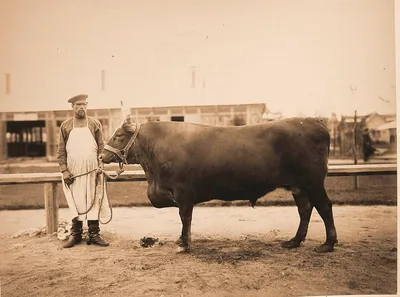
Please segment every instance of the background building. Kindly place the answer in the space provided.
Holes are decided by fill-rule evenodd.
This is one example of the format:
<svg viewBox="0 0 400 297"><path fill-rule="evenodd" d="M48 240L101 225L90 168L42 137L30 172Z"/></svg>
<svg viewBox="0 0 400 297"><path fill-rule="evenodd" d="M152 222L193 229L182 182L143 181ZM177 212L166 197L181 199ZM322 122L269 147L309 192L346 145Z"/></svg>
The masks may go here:
<svg viewBox="0 0 400 297"><path fill-rule="evenodd" d="M328 121L328 126L330 130L332 155L347 156L353 156L354 131L356 134L357 145L358 151L358 157L362 157L362 136L366 129L367 129L374 147L378 149L382 153L396 154L397 153L396 120L396 114L385 114L381 115L375 112L365 115L356 115L356 125L354 116L342 116L339 121L334 113Z"/></svg>
<svg viewBox="0 0 400 297"><path fill-rule="evenodd" d="M15 113L11 112L1 113L3 119L0 123L0 161L12 158L33 158L37 157L41 158L46 157L47 160L55 160L59 136L59 127L64 120L73 116L72 109L69 110L31 112L19 112ZM258 123L262 121L262 115L268 111L265 104L244 104L240 105L187 106L177 106L146 108L139 108L131 109L133 120L139 123L151 121L181 121L214 125L233 125ZM88 109L88 115L97 118L102 123L104 136L106 140L108 139L122 121L122 116L121 109Z"/></svg>

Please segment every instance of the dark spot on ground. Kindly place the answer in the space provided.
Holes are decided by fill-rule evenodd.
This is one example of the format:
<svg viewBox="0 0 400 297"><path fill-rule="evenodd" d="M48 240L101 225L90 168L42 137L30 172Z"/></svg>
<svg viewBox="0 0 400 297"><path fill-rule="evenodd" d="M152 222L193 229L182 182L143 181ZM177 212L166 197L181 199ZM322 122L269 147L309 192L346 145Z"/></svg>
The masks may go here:
<svg viewBox="0 0 400 297"><path fill-rule="evenodd" d="M147 248L148 247L152 247L157 241L158 243L158 238L148 237L144 237L140 239L140 245L143 247Z"/></svg>

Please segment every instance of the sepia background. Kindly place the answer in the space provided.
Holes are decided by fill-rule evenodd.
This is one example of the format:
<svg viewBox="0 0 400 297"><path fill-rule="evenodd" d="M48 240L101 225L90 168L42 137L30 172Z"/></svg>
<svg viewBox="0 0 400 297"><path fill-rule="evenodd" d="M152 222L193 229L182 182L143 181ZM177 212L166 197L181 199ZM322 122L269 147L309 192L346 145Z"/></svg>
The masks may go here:
<svg viewBox="0 0 400 297"><path fill-rule="evenodd" d="M105 141L121 123L121 102L130 109L134 121L142 123L153 121L177 121L220 126L254 124L296 116L319 116L329 128L331 140L329 166L345 166L357 163L370 168L397 164L397 119L396 88L399 84L399 40L400 2L391 0L170 0L113 0L0 0L0 179L11 175L59 173L56 157L60 123L73 115L68 99L78 94L88 94L88 115L101 120ZM0 185L0 293L10 296L308 296L336 294L397 294L397 175L327 177L325 185L332 203L340 241L332 254L317 256L312 248L324 240L325 230L317 212L313 211L308 238L298 250L282 250L278 244L292 236L298 224L297 209L291 193L279 189L261 198L254 209L247 207L247 201L223 202L214 200L195 207L193 222L193 253L179 256L173 252L181 224L176 209L154 209L147 198L147 182L110 182L107 188L115 216L109 224L101 226L102 234L111 243L107 250L82 244L70 250L61 249L60 241L68 236L68 209L60 184L56 184L54 195L59 207L60 223L57 234L47 234L43 183ZM363 160L363 139L367 132L376 151L367 162ZM152 248L144 248L139 243L144 235L160 239ZM116 170L118 165L109 165L108 170ZM125 166L130 170L139 166Z"/></svg>

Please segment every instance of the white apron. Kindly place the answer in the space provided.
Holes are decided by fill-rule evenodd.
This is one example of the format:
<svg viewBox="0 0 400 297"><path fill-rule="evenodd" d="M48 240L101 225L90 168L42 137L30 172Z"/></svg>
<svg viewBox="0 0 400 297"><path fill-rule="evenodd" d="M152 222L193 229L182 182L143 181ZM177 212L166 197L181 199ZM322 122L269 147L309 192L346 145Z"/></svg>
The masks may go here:
<svg viewBox="0 0 400 297"><path fill-rule="evenodd" d="M100 220L100 222L108 221L111 214L111 210L109 206L106 188L106 181L103 174L97 176L97 172L95 171L88 174L75 178L72 184L67 186L62 178L63 189L69 208L71 212L72 218L78 217L78 221L91 220ZM74 127L71 131L66 145L67 159L67 168L73 176L85 173L98 167L98 146L93 136L88 127ZM94 206L88 211L94 200ZM101 202L101 209L99 215L99 208ZM97 177L97 188L96 185L96 175Z"/></svg>

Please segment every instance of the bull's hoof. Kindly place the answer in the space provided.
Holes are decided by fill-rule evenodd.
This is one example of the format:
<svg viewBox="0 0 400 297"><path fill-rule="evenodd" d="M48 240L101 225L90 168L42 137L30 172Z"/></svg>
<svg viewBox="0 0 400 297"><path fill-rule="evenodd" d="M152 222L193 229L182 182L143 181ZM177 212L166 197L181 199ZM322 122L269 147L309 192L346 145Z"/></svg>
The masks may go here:
<svg viewBox="0 0 400 297"><path fill-rule="evenodd" d="M320 253L333 252L334 248L334 244L331 244L325 243L315 248L315 251L318 253Z"/></svg>
<svg viewBox="0 0 400 297"><path fill-rule="evenodd" d="M185 253L189 251L189 248L186 246L187 247L183 246L178 246L176 250L177 253Z"/></svg>
<svg viewBox="0 0 400 297"><path fill-rule="evenodd" d="M283 248L289 248L287 249L295 248L299 247L301 245L301 241L295 240L296 239L291 239L291 240L283 242L281 245Z"/></svg>

